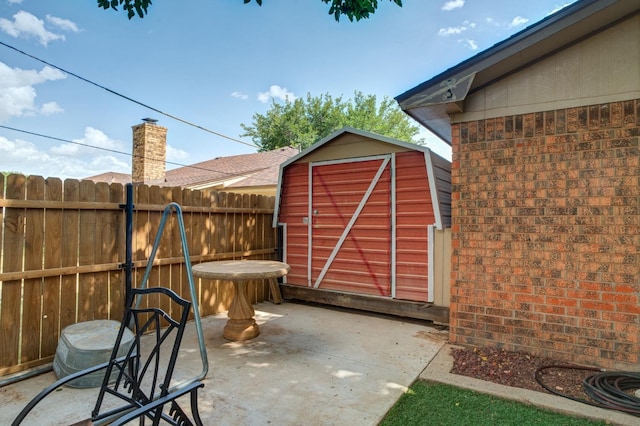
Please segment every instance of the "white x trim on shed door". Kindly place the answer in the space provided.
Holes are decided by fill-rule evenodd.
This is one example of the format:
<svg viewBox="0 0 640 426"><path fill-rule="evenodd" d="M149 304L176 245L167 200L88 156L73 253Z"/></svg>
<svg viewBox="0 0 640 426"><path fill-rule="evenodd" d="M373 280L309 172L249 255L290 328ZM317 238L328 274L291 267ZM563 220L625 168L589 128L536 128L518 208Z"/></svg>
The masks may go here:
<svg viewBox="0 0 640 426"><path fill-rule="evenodd" d="M309 285L318 288L381 296L393 296L392 270L394 262L393 237L392 187L393 179L393 154L361 158L311 163L309 182L309 258L308 269Z"/></svg>

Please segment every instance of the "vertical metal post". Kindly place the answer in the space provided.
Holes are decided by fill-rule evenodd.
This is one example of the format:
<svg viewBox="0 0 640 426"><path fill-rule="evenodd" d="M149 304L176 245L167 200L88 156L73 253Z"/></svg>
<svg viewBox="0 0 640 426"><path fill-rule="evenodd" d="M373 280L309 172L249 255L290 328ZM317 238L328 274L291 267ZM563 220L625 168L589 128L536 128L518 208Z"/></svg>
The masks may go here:
<svg viewBox="0 0 640 426"><path fill-rule="evenodd" d="M133 267L132 258L133 209L134 211L133 194L133 185L129 182L126 186L126 204L119 206L125 209L125 262L122 266L125 271L125 297L124 299L125 307L129 305L129 301L130 291L132 287L132 271Z"/></svg>

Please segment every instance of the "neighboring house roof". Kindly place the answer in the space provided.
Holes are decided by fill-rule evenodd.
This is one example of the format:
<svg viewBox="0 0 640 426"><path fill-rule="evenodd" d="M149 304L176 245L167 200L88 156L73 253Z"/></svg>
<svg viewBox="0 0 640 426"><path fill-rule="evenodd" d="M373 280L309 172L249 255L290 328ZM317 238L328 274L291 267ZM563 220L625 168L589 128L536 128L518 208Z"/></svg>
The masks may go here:
<svg viewBox="0 0 640 426"><path fill-rule="evenodd" d="M463 112L465 97L564 49L640 12L640 2L624 0L581 0L513 35L509 38L470 58L413 88L395 98L402 110L451 145L451 128L449 115Z"/></svg>
<svg viewBox="0 0 640 426"><path fill-rule="evenodd" d="M273 186L277 185L279 165L299 152L298 150L290 147L283 147L276 150L216 158L198 163L166 171L164 182L158 183L162 186L178 186L193 189L201 189L213 187L235 188L246 187ZM124 184L131 182L131 175L127 174L110 172L86 178L95 182L120 183Z"/></svg>
<svg viewBox="0 0 640 426"><path fill-rule="evenodd" d="M424 154L430 185L432 201L435 211L438 228L450 226L451 214L451 162L434 153L427 147L349 127L345 127L322 139L301 152L279 165L279 176L275 202L274 227L277 226L282 193L284 171L287 167L303 158L311 155L324 146L338 139L342 136L351 134L408 150L418 151ZM351 149L347 152L350 159L369 155L369 153Z"/></svg>
<svg viewBox="0 0 640 426"><path fill-rule="evenodd" d="M226 186L238 187L245 186L260 186L277 185L277 171L280 164L299 152L295 149L290 147L284 147L275 150L248 154L214 158L210 160L171 170L166 172L166 185L193 188L209 187L227 182Z"/></svg>
<svg viewBox="0 0 640 426"><path fill-rule="evenodd" d="M108 172L101 174L84 178L86 180L90 180L96 182L105 182L109 184L118 183L123 185L131 182L131 175L122 173L112 172Z"/></svg>

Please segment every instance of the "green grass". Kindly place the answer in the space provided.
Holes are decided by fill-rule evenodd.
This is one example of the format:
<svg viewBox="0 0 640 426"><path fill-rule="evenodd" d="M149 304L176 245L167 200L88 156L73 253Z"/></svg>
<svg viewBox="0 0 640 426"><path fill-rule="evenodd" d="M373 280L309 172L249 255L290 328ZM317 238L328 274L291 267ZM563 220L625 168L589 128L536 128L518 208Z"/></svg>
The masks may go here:
<svg viewBox="0 0 640 426"><path fill-rule="evenodd" d="M606 425L606 422L597 422L544 410L533 406L498 398L488 395L448 385L420 381L416 381L389 412L380 424L382 426L436 425L440 426L451 425L459 426L464 425L489 425L494 426L515 425L519 426L534 425L538 426L545 425L559 426L580 425Z"/></svg>

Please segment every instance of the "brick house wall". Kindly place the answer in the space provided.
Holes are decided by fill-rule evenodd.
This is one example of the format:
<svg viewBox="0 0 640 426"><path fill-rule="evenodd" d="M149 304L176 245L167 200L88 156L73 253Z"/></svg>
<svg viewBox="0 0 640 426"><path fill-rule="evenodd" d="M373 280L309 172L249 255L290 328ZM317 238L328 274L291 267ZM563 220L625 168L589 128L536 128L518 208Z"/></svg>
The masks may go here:
<svg viewBox="0 0 640 426"><path fill-rule="evenodd" d="M450 338L452 342L466 345L499 347L609 368L638 369L640 346L640 99L456 123L452 125L453 164L452 169L452 256Z"/></svg>

